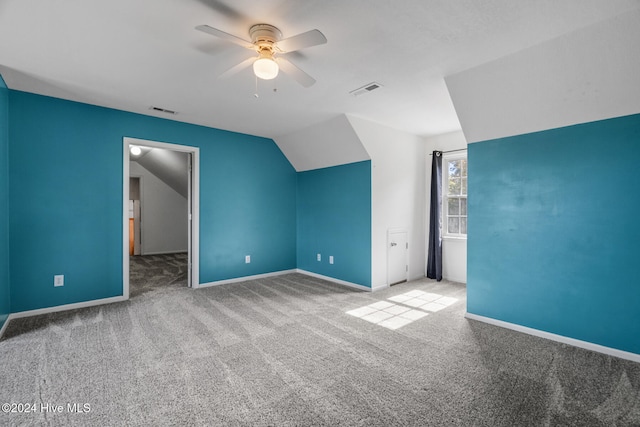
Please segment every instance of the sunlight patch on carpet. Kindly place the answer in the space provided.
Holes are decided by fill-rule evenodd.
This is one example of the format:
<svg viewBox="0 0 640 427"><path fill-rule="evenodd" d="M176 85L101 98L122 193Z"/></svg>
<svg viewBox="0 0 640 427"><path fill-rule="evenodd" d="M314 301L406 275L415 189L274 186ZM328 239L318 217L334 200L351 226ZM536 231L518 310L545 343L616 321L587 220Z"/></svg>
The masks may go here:
<svg viewBox="0 0 640 427"><path fill-rule="evenodd" d="M396 330L417 320L439 311L457 302L456 298L448 297L433 293L430 293L418 290L414 290L399 295L388 298L389 301L381 301L348 311L345 313L353 316L384 327L391 330Z"/></svg>

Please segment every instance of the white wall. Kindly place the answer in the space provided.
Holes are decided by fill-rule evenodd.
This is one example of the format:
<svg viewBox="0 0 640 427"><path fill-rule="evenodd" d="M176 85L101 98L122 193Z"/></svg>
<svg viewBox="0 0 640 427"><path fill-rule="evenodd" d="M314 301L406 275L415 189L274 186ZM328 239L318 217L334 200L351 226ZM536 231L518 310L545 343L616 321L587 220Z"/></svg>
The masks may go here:
<svg viewBox="0 0 640 427"><path fill-rule="evenodd" d="M340 115L327 121L309 127L295 133L274 138L277 145L293 166L298 172L369 160L369 155L360 141L348 119L345 115Z"/></svg>
<svg viewBox="0 0 640 427"><path fill-rule="evenodd" d="M449 280L466 283L467 277L467 243L466 239L445 238L443 240L443 278ZM468 148L463 132L459 131L433 137L425 138L426 152L426 179L427 193L430 193L431 177L431 158L430 153L435 150L445 151ZM429 216L427 213L426 218L426 230L425 239L428 239L429 221ZM426 197L426 212L429 212L430 206L430 198Z"/></svg>
<svg viewBox="0 0 640 427"><path fill-rule="evenodd" d="M141 177L142 235L142 255L178 252L186 252L188 247L188 231L187 227L188 203L187 199L181 195L135 161L130 161L130 177Z"/></svg>
<svg viewBox="0 0 640 427"><path fill-rule="evenodd" d="M188 184L189 180L188 165L189 154L185 152L159 148L154 148L144 147L143 155L133 159L139 164L160 179L167 185L186 198L188 197Z"/></svg>
<svg viewBox="0 0 640 427"><path fill-rule="evenodd" d="M426 198L425 175L425 143L422 138L386 127L373 122L349 116L348 119L371 158L372 166L372 288L387 286L387 230L392 229L404 229L408 230L409 255L409 280L424 277L426 260L425 249L425 210Z"/></svg>

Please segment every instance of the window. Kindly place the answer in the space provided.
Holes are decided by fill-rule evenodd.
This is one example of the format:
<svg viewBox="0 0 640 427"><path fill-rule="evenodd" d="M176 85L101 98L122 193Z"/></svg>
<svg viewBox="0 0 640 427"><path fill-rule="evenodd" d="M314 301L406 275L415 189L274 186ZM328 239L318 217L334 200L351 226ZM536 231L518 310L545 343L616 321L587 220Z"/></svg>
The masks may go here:
<svg viewBox="0 0 640 427"><path fill-rule="evenodd" d="M468 173L466 152L443 157L443 214L444 236L466 238L467 234L467 173Z"/></svg>

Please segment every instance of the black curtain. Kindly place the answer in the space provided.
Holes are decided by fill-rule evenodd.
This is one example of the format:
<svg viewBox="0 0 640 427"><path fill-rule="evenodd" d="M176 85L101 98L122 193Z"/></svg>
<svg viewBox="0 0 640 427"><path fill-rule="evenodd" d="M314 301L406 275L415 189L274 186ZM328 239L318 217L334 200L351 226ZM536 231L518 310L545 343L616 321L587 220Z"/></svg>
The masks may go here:
<svg viewBox="0 0 640 427"><path fill-rule="evenodd" d="M427 277L438 281L442 281L442 241L441 230L442 232L441 219L442 191L442 152L433 150L432 157L431 187L430 206L430 223L428 247Z"/></svg>

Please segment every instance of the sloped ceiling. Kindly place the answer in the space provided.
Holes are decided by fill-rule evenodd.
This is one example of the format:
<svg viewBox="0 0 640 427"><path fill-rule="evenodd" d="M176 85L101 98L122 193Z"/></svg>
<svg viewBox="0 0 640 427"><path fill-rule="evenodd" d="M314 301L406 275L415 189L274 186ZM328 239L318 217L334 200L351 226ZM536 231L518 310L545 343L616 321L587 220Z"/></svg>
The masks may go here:
<svg viewBox="0 0 640 427"><path fill-rule="evenodd" d="M270 138L291 135L344 114L361 118L414 135L429 136L461 129L444 78L639 8L638 0L409 0L398 2L386 0L349 1L339 0L308 1L290 0L55 0L1 0L0 5L0 70L10 88ZM270 82L260 81L256 92L256 81L249 69L223 81L216 76L248 57L249 51L193 29L196 25L206 24L245 38L251 25L264 22L278 26L285 38L316 28L324 33L329 42L288 56L290 60L316 78L317 83L307 90L283 75ZM384 88L357 98L349 92L375 80ZM150 105L177 111L179 115L169 116L149 110Z"/></svg>
<svg viewBox="0 0 640 427"><path fill-rule="evenodd" d="M154 175L185 198L188 198L188 153L180 152L157 148L150 148L144 147L141 156L131 156L130 159L137 162Z"/></svg>
<svg viewBox="0 0 640 427"><path fill-rule="evenodd" d="M356 162L370 159L369 155L345 115L341 115L327 121L309 127L300 131L281 137L276 137L274 140L293 166L298 172Z"/></svg>
<svg viewBox="0 0 640 427"><path fill-rule="evenodd" d="M640 113L640 9L632 11L592 25L588 27L448 77L446 81L468 142L475 142L632 114Z"/></svg>

